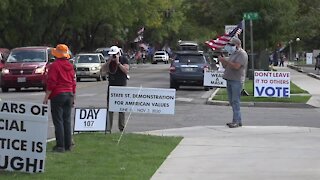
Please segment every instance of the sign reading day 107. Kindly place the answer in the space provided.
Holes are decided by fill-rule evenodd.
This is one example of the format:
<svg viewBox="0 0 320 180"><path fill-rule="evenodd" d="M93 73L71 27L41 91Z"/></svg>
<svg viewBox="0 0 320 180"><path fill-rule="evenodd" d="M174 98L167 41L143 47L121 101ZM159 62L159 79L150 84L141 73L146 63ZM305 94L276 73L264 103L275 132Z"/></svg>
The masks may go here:
<svg viewBox="0 0 320 180"><path fill-rule="evenodd" d="M75 111L75 116L74 131L104 131L106 130L107 114L107 109L105 108L76 108Z"/></svg>

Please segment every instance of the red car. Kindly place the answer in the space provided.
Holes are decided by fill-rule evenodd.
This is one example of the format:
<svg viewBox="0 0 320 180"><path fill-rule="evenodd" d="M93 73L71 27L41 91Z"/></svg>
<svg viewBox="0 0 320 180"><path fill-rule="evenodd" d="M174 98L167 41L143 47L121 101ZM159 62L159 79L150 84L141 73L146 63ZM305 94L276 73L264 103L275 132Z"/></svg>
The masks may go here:
<svg viewBox="0 0 320 180"><path fill-rule="evenodd" d="M45 89L46 85L46 67L51 59L55 59L51 54L51 47L41 46L34 46L32 47L23 47L12 49L2 69L1 73L1 86L2 92L8 92L9 88L15 88L18 92L22 88L37 87Z"/></svg>

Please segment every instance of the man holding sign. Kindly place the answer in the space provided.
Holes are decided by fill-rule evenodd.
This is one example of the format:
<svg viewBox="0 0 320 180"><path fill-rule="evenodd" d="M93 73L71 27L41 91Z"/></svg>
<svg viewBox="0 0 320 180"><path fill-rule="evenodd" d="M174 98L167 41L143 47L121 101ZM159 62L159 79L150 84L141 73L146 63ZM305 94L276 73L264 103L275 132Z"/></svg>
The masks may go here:
<svg viewBox="0 0 320 180"><path fill-rule="evenodd" d="M242 126L241 114L240 109L240 98L243 85L245 78L245 74L248 62L248 56L246 52L241 48L241 42L239 38L233 37L225 47L229 54L229 59L224 58L226 57L219 56L218 59L222 64L225 70L223 77L227 82L227 88L229 103L232 107L233 113L233 118L232 122L227 124L230 128L234 128Z"/></svg>
<svg viewBox="0 0 320 180"><path fill-rule="evenodd" d="M121 54L120 49L116 46L112 46L109 51L108 54L110 55L109 59L105 65L102 67L105 68L108 73L108 82L109 80L108 88L107 103L109 103L109 87L112 86L126 86L127 84L127 75L129 71L128 59L124 56L121 56ZM120 132L121 131L123 131L125 124L125 113L123 112L119 112L119 120L118 124ZM113 112L109 112L109 114L107 126L107 131L111 133L112 126L113 122Z"/></svg>

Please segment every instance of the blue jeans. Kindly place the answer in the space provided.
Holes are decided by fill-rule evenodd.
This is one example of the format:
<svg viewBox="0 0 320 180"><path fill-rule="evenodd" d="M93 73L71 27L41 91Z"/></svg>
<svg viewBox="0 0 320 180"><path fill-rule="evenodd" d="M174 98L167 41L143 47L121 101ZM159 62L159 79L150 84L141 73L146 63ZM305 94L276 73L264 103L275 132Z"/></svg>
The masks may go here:
<svg viewBox="0 0 320 180"><path fill-rule="evenodd" d="M74 98L73 93L69 92L65 92L58 95L52 98L50 102L51 106L51 111L53 122L55 129L56 142L56 146L62 148L66 149L70 149L72 141L71 122L71 113L73 98Z"/></svg>
<svg viewBox="0 0 320 180"><path fill-rule="evenodd" d="M243 83L240 81L231 80L227 80L227 88L229 103L232 108L233 112L233 118L232 122L235 123L242 123L241 119L240 104L240 100L241 92L243 87Z"/></svg>

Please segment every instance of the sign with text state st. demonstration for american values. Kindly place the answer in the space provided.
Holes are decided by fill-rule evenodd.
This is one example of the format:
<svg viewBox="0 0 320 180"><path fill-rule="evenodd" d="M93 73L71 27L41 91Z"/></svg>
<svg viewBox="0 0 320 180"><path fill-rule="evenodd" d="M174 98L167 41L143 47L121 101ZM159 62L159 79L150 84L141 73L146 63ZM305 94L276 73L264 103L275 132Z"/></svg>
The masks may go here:
<svg viewBox="0 0 320 180"><path fill-rule="evenodd" d="M174 114L175 108L175 98L176 90L174 89L151 88L133 87L110 86L109 97L109 111L116 112L135 112L140 113L163 114Z"/></svg>
<svg viewBox="0 0 320 180"><path fill-rule="evenodd" d="M19 102L0 101L0 170L27 172L28 173L44 172L46 152L46 145L48 125L48 105Z"/></svg>

